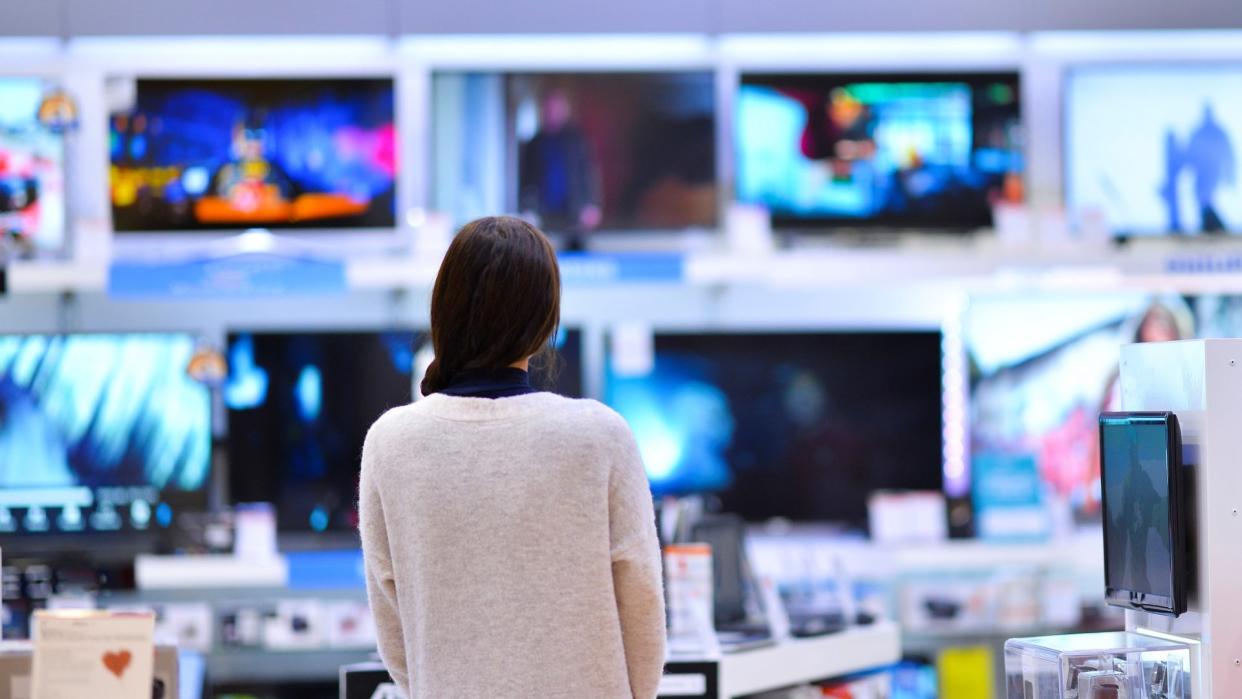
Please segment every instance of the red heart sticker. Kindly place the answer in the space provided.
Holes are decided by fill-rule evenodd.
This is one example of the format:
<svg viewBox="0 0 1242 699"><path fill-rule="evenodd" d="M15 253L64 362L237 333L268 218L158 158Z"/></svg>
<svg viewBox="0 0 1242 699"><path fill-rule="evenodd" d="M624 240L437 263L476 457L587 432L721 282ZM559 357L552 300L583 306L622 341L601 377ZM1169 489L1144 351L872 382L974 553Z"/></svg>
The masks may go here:
<svg viewBox="0 0 1242 699"><path fill-rule="evenodd" d="M104 653L102 657L102 661L105 667L115 676L119 679L121 678L131 663L132 659L132 655L130 651L126 650Z"/></svg>

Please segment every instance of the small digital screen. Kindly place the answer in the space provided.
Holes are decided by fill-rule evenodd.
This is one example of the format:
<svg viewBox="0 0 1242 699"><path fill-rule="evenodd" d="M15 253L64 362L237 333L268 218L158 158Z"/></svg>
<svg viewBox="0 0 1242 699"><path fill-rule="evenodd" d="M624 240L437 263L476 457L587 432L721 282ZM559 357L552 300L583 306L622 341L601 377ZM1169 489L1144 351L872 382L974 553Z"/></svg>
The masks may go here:
<svg viewBox="0 0 1242 699"><path fill-rule="evenodd" d="M211 403L209 390L187 374L196 349L196 339L187 335L141 334L109 335L0 336L0 532L41 533L137 531L171 527L176 511L184 506L205 506L211 465Z"/></svg>
<svg viewBox="0 0 1242 699"><path fill-rule="evenodd" d="M864 523L868 496L878 490L940 490L942 483L942 341L939 332L873 332L869 333L655 335L653 361L645 372L610 359L605 401L625 417L634 433L655 494L715 493L721 498L724 510L753 521L773 518Z"/></svg>
<svg viewBox="0 0 1242 699"><path fill-rule="evenodd" d="M410 403L414 394L415 355L419 334L410 330L373 333L237 333L229 336L229 378L222 391L228 411L228 448L230 472L230 497L233 502L270 502L275 505L281 530L319 532L357 529L357 491L363 445L370 426L388 410Z"/></svg>
<svg viewBox="0 0 1242 699"><path fill-rule="evenodd" d="M49 88L42 80L31 78L0 77L0 235L16 240L19 254L36 254L40 252L59 252L64 249L65 230L64 144L62 137L41 124L38 115Z"/></svg>
<svg viewBox="0 0 1242 699"><path fill-rule="evenodd" d="M1023 143L1016 73L961 75L779 75L743 74L736 105L736 191L739 201L767 207L775 225L788 227L835 226L887 226L970 230L990 226L995 203L1023 201Z"/></svg>
<svg viewBox="0 0 1242 699"><path fill-rule="evenodd" d="M185 231L258 227L279 228L381 228L395 225L395 183L398 167L392 79L190 80L130 80L109 82L110 117L111 199L114 229L118 231Z"/></svg>
<svg viewBox="0 0 1242 699"><path fill-rule="evenodd" d="M450 212L458 223L503 211L529 216L547 231L559 233L706 228L716 225L719 203L717 187L715 82L711 72L623 73L444 73L433 76L432 141L434 168L431 193L434 209Z"/></svg>
<svg viewBox="0 0 1242 699"><path fill-rule="evenodd" d="M1174 598L1174 546L1170 515L1170 468L1181 460L1169 453L1170 425L1164 421L1104 417L1101 422L1105 506L1106 568L1106 585L1112 589L1144 593L1166 598Z"/></svg>
<svg viewBox="0 0 1242 699"><path fill-rule="evenodd" d="M1067 78L1066 119L1065 185L1068 209L1077 217L1102 216L1106 224L1118 235L1189 235L1242 233L1242 189L1238 188L1240 149L1242 145L1242 64L1188 66L1106 66L1074 69Z"/></svg>

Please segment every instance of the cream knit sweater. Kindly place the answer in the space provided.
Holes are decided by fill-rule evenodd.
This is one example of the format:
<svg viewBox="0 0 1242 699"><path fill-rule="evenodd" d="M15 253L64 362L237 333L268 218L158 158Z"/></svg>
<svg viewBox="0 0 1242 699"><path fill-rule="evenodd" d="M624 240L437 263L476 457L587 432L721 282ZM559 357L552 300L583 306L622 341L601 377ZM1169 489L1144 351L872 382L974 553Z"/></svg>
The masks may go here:
<svg viewBox="0 0 1242 699"><path fill-rule="evenodd" d="M436 395L387 413L372 427L364 446L360 490L360 524L369 597L378 633L380 653L395 680L415 699L651 699L656 696L664 660L665 629L660 558L650 494L633 436L620 416L597 402L537 393L498 399Z"/></svg>

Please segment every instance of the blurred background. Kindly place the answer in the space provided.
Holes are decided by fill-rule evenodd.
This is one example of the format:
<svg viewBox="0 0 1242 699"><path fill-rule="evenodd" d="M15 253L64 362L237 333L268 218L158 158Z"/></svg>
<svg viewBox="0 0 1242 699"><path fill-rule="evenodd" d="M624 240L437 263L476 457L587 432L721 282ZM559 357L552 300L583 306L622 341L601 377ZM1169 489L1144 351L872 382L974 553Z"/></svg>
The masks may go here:
<svg viewBox="0 0 1242 699"><path fill-rule="evenodd" d="M702 0L616 3L375 0L197 4L149 0L6 2L0 33L0 515L5 639L25 639L34 609L84 606L158 611L160 639L181 648L184 697L338 697L338 670L375 652L355 536L358 458L367 426L388 408L410 402L429 358L429 288L454 229L476 216L503 213L530 218L559 244L565 288L558 366L537 369L541 387L608 403L636 433L668 545L707 538L692 522L725 522L744 535L728 594L771 635L774 599L797 631L817 619L861 651L846 661L825 645L822 667L791 676L776 668L726 696L1001 698L1001 649L1006 638L1122 627L1121 613L1103 604L1098 413L1119 408L1118 351L1122 343L1239 336L1242 331L1242 6L1234 2L943 3Z"/></svg>

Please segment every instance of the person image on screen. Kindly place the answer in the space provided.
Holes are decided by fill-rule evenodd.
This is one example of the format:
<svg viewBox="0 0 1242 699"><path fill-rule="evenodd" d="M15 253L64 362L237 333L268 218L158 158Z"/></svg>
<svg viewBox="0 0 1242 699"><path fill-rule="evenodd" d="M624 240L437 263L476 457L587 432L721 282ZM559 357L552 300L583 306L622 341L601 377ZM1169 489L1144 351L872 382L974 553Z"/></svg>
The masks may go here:
<svg viewBox="0 0 1242 699"><path fill-rule="evenodd" d="M291 201L295 195L292 182L278 163L267 157L265 114L257 111L234 125L230 150L231 160L220 168L215 177L215 191L218 196L230 202L238 211L249 212L261 209L266 205Z"/></svg>
<svg viewBox="0 0 1242 699"><path fill-rule="evenodd" d="M420 386L425 398L386 413L371 428L363 448L360 485L360 525L366 581L381 655L396 683L413 699L495 697L655 699L666 653L661 561L650 489L635 439L623 418L596 401L569 399L531 387L528 371L531 361L548 351L559 325L560 277L555 251L543 233L521 219L496 216L464 225L449 247L433 287L430 320L434 357Z"/></svg>
<svg viewBox="0 0 1242 699"><path fill-rule="evenodd" d="M1185 146L1181 148L1173 131L1166 132L1166 180L1160 191L1165 200L1172 231L1182 230L1178 202L1177 179L1183 169L1188 169L1192 175L1195 197L1195 204L1200 215L1200 230L1205 233L1219 233L1229 230L1229 224L1221 218L1215 199L1219 190L1237 183L1237 162L1234 147L1229 134L1219 121L1211 104L1205 104L1201 121L1191 134Z"/></svg>
<svg viewBox="0 0 1242 699"><path fill-rule="evenodd" d="M600 176L590 144L582 131L573 121L572 103L567 92L559 87L552 87L541 96L539 112L539 131L520 149L519 198L522 211L535 214L543 228L556 231L581 234L597 229L603 218Z"/></svg>

